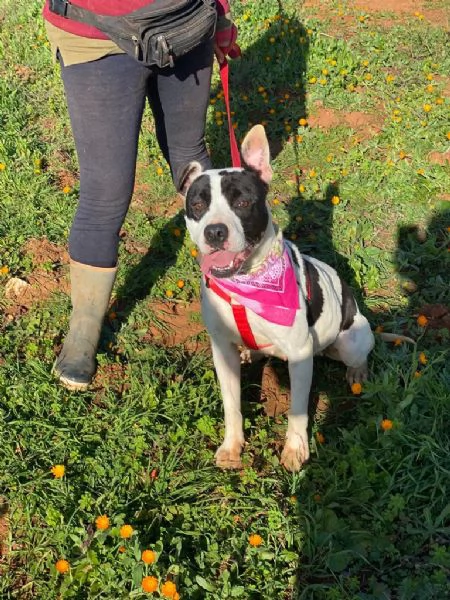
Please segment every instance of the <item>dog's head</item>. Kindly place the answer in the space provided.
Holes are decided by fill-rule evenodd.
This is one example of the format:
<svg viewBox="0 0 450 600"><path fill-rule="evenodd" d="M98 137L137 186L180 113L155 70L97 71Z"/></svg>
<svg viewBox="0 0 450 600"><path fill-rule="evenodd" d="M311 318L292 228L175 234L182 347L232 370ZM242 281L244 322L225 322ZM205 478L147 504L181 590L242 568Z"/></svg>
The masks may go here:
<svg viewBox="0 0 450 600"><path fill-rule="evenodd" d="M191 162L187 167L182 177L181 193L185 196L185 218L190 235L200 250L200 266L205 274L209 273L217 277L229 277L241 270L245 262L257 249L271 221L270 214L266 201L268 186L272 177L269 148L264 129L260 124L250 130L242 143L241 150L244 168L217 169L203 171L199 162Z"/></svg>

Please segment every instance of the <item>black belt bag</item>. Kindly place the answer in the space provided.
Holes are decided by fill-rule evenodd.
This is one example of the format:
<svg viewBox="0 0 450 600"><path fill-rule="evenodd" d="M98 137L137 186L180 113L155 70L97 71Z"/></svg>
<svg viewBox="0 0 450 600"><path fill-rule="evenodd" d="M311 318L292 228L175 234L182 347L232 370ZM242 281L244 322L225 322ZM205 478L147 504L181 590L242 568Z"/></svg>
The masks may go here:
<svg viewBox="0 0 450 600"><path fill-rule="evenodd" d="M71 3L67 0L49 0L50 11L60 16L93 26L103 32L122 49L144 66L157 66L161 68L174 65L174 61L199 45L213 38L217 19L215 0L157 0L146 6L123 15L113 16L100 15Z"/></svg>

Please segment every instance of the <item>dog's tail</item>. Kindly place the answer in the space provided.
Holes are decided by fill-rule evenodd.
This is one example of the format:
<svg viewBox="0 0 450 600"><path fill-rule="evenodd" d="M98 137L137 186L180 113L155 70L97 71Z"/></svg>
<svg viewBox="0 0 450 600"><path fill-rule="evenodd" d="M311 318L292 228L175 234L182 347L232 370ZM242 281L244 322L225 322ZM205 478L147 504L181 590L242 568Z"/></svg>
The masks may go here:
<svg viewBox="0 0 450 600"><path fill-rule="evenodd" d="M395 341L406 342L412 344L416 344L416 341L409 337L403 335L385 332L376 332L380 337L383 341L390 342L397 342Z"/></svg>

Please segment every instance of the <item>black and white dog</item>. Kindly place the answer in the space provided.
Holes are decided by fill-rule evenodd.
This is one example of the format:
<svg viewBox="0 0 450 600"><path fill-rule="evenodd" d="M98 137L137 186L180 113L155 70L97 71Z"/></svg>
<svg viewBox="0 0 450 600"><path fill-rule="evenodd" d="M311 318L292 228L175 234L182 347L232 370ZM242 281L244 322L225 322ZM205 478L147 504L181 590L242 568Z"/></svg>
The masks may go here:
<svg viewBox="0 0 450 600"><path fill-rule="evenodd" d="M290 471L297 471L309 457L308 427L308 402L313 370L313 355L322 353L347 365L347 379L350 384L367 379L367 358L374 345L374 338L368 321L361 313L348 287L333 268L322 262L301 254L294 245L283 239L272 221L266 198L272 175L268 143L263 126L257 125L250 130L242 143L241 152L245 167L203 171L199 163L191 162L183 175L182 193L185 197L185 218L190 235L199 248L199 261L204 275L202 287L202 315L211 338L214 363L222 392L225 417L225 437L216 454L216 465L225 468L241 467L241 453L244 442L240 382L241 346L287 360L291 385L291 404L285 445L281 457L282 464Z"/></svg>

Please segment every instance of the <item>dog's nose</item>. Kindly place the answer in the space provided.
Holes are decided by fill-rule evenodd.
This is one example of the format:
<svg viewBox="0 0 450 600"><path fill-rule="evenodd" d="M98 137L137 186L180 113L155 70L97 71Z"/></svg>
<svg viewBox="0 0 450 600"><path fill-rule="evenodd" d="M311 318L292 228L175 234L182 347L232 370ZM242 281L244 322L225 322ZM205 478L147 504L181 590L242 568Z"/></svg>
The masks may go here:
<svg viewBox="0 0 450 600"><path fill-rule="evenodd" d="M215 247L221 247L228 237L229 232L227 225L220 223L215 224L211 224L205 227L204 234L206 240L210 246Z"/></svg>

